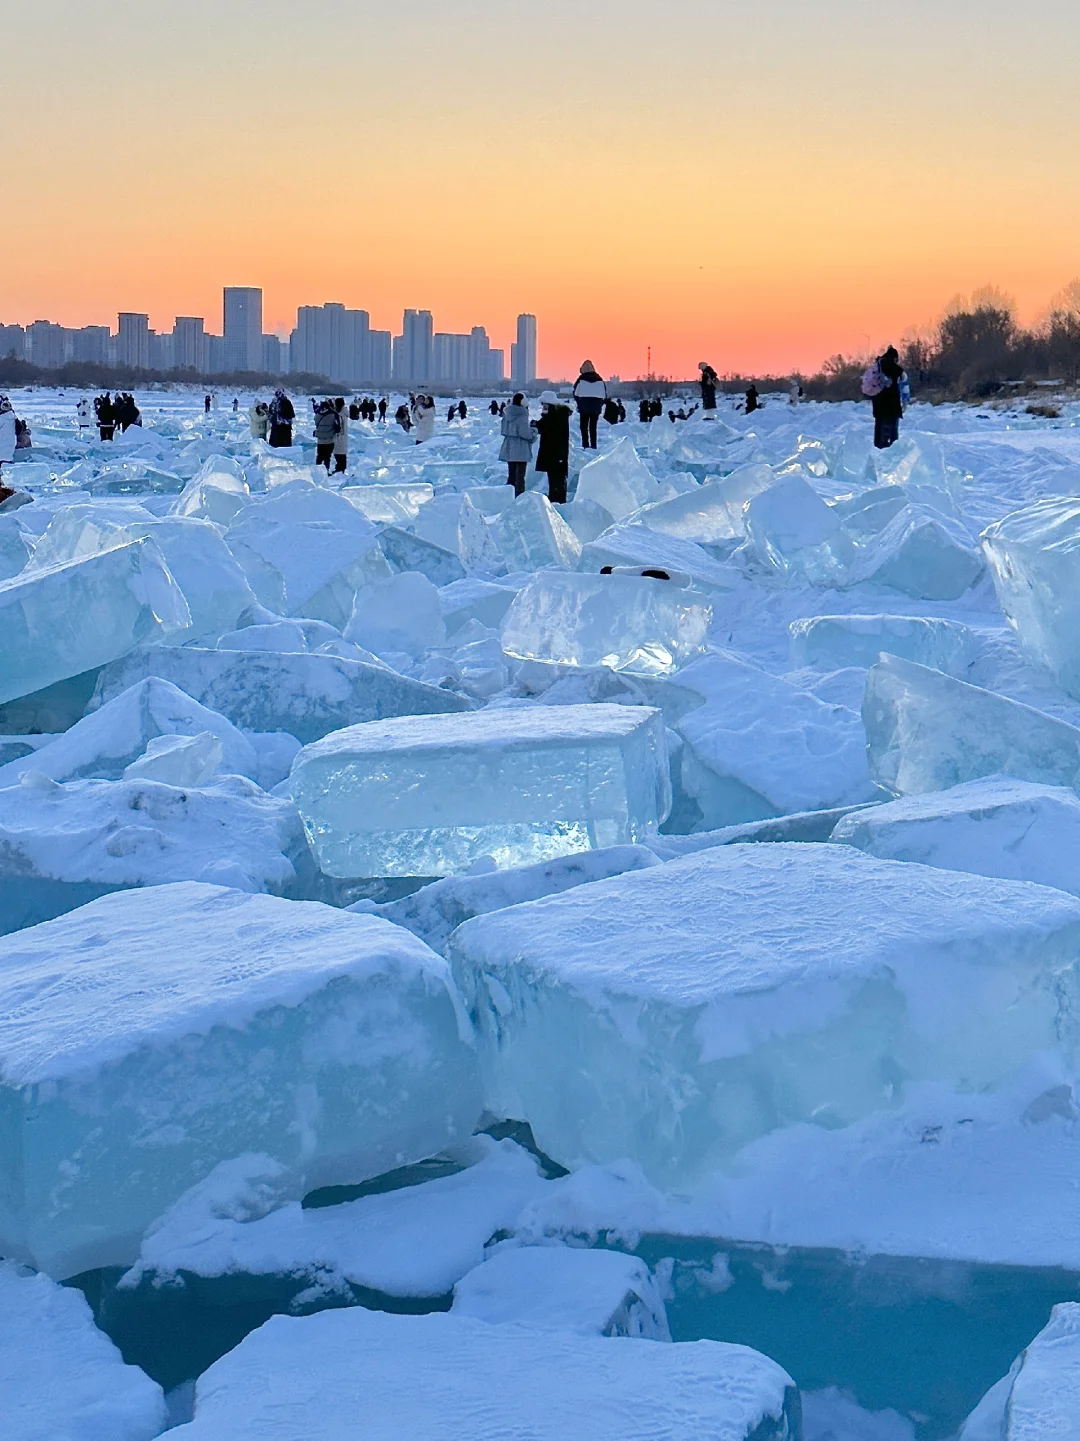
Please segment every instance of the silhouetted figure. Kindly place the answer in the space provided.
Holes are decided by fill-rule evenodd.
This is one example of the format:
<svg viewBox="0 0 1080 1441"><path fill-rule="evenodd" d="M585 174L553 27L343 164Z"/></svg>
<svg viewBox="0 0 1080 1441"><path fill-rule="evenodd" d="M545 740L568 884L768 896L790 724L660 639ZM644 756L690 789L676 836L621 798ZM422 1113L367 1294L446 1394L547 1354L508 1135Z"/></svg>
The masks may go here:
<svg viewBox="0 0 1080 1441"><path fill-rule="evenodd" d="M388 407L388 401L386 397L382 397L378 404L379 421L385 424Z"/></svg>
<svg viewBox="0 0 1080 1441"><path fill-rule="evenodd" d="M234 414L238 413L239 407L239 403L238 398L234 397L232 404L232 409Z"/></svg>
<svg viewBox="0 0 1080 1441"><path fill-rule="evenodd" d="M627 414L625 406L621 398L616 401L618 416L619 423L625 423L627 418Z"/></svg>
<svg viewBox="0 0 1080 1441"><path fill-rule="evenodd" d="M397 409L395 413L395 418L396 422L401 428L407 432L412 429L412 422L408 405L403 403Z"/></svg>
<svg viewBox="0 0 1080 1441"><path fill-rule="evenodd" d="M367 419L366 404L362 410L360 405L354 400L349 406L349 418L353 421L357 421L361 419Z"/></svg>
<svg viewBox="0 0 1080 1441"><path fill-rule="evenodd" d="M463 422L467 419L468 409L465 399L459 401L457 409L460 420Z"/></svg>
<svg viewBox="0 0 1080 1441"><path fill-rule="evenodd" d="M714 368L706 362L703 361L699 363L702 410L711 411L716 409L716 392L719 378Z"/></svg>
<svg viewBox="0 0 1080 1441"><path fill-rule="evenodd" d="M452 423L457 417L457 408L456 404L452 404L448 407L447 418L447 422Z"/></svg>
<svg viewBox="0 0 1080 1441"><path fill-rule="evenodd" d="M141 414L131 394L124 392L115 408L115 419L124 433L133 426L141 426Z"/></svg>
<svg viewBox="0 0 1080 1441"><path fill-rule="evenodd" d="M314 405L314 435L316 443L316 456L315 465L324 467L329 475L331 459L334 453L335 444L340 428L340 421L334 402L330 400L323 400Z"/></svg>
<svg viewBox="0 0 1080 1441"><path fill-rule="evenodd" d="M209 414L211 409L212 399L211 394L206 394L204 397L204 413Z"/></svg>
<svg viewBox="0 0 1080 1441"><path fill-rule="evenodd" d="M489 413L494 417L500 415L500 408L497 400L493 399L490 404L489 409Z"/></svg>
<svg viewBox="0 0 1080 1441"><path fill-rule="evenodd" d="M513 486L515 496L523 495L525 487L525 476L535 438L529 417L529 409L521 392L514 395L501 420L502 445L499 458L508 464L508 483Z"/></svg>
<svg viewBox="0 0 1080 1441"><path fill-rule="evenodd" d="M745 394L745 411L748 415L761 408L758 389L752 382Z"/></svg>
<svg viewBox="0 0 1080 1441"><path fill-rule="evenodd" d="M109 391L96 398L94 406L101 441L112 441L114 438L116 419L115 409Z"/></svg>
<svg viewBox="0 0 1080 1441"><path fill-rule="evenodd" d="M276 448L285 448L292 446L292 424L295 418L295 411L292 403L282 388L278 388L268 407L269 431L269 446Z"/></svg>
<svg viewBox="0 0 1080 1441"><path fill-rule="evenodd" d="M619 422L619 408L614 398L609 397L604 401L603 417L609 425L617 425Z"/></svg>
<svg viewBox="0 0 1080 1441"><path fill-rule="evenodd" d="M640 423L650 423L653 417L652 403L646 398L642 398L639 402L638 411L638 418Z"/></svg>
<svg viewBox="0 0 1080 1441"><path fill-rule="evenodd" d="M653 400L651 407L651 414L652 418L662 418L664 410L663 402L659 397Z"/></svg>
<svg viewBox="0 0 1080 1441"><path fill-rule="evenodd" d="M548 498L552 504L564 504L567 500L567 483L569 460L571 409L551 390L542 393L540 398L542 409L541 417L534 423L540 440L535 470L548 476Z"/></svg>
<svg viewBox="0 0 1080 1441"><path fill-rule="evenodd" d="M573 388L573 395L577 405L579 416L582 444L585 449L597 449L597 423L607 398L606 384L596 371L591 360L586 360L581 366L579 376Z"/></svg>
<svg viewBox="0 0 1080 1441"><path fill-rule="evenodd" d="M870 395L875 423L874 436L874 446L879 449L889 448L897 441L899 434L899 424L903 414L903 406L900 383L903 373L896 347L890 346L864 378L863 391Z"/></svg>
<svg viewBox="0 0 1080 1441"><path fill-rule="evenodd" d="M333 401L339 424L338 432L335 438L333 451L334 459L334 474L344 474L347 470L347 462L349 443L349 418L344 397L338 397Z"/></svg>

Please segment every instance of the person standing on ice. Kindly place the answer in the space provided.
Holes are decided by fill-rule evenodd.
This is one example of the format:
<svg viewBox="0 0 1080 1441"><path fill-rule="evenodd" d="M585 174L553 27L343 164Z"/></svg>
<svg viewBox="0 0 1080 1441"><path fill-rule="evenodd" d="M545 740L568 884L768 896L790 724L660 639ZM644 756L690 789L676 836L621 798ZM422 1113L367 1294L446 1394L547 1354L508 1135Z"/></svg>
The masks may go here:
<svg viewBox="0 0 1080 1441"><path fill-rule="evenodd" d="M903 370L899 362L899 355L895 347L890 346L863 377L862 391L871 401L874 419L874 446L879 449L890 448L899 438L899 424L903 414L903 407L900 384Z"/></svg>
<svg viewBox="0 0 1080 1441"><path fill-rule="evenodd" d="M607 398L607 386L596 370L591 360L586 360L581 366L579 376L573 388L573 395L577 405L579 416L582 444L585 449L597 449L597 424Z"/></svg>
<svg viewBox="0 0 1080 1441"><path fill-rule="evenodd" d="M90 417L91 415L90 404L86 397L82 397L78 402L76 407L78 426L80 432L84 429L89 427L91 422Z"/></svg>
<svg viewBox="0 0 1080 1441"><path fill-rule="evenodd" d="M745 394L745 413L750 414L761 408L759 393L755 384L751 383Z"/></svg>
<svg viewBox="0 0 1080 1441"><path fill-rule="evenodd" d="M702 361L699 365L701 396L701 404L703 411L716 411L716 392L719 381L718 375L714 368L706 362Z"/></svg>
<svg viewBox="0 0 1080 1441"><path fill-rule="evenodd" d="M467 419L468 409L466 401L463 398L458 405L458 414L461 421L463 422Z"/></svg>
<svg viewBox="0 0 1080 1441"><path fill-rule="evenodd" d="M253 440L267 440L269 407L265 402L256 400L249 410L250 433Z"/></svg>
<svg viewBox="0 0 1080 1441"><path fill-rule="evenodd" d="M416 444L420 445L431 439L434 433L435 427L436 411L433 397L421 393L416 396L412 408L412 418L416 431Z"/></svg>
<svg viewBox="0 0 1080 1441"><path fill-rule="evenodd" d="M211 394L204 394L204 413L208 415L211 409L212 399Z"/></svg>
<svg viewBox="0 0 1080 1441"><path fill-rule="evenodd" d="M286 448L292 446L292 423L295 418L295 409L283 389L278 388L268 407L269 433L269 446L276 448Z"/></svg>
<svg viewBox="0 0 1080 1441"><path fill-rule="evenodd" d="M13 462L16 445L16 418L9 398L5 395L0 395L0 486L4 486L3 475L3 467Z"/></svg>
<svg viewBox="0 0 1080 1441"><path fill-rule="evenodd" d="M323 399L314 408L315 423L314 428L314 436L316 443L316 467L324 467L329 475L331 461L340 427L339 417L333 401Z"/></svg>
<svg viewBox="0 0 1080 1441"><path fill-rule="evenodd" d="M517 392L507 407L501 421L502 445L499 458L508 464L508 483L513 487L515 496L523 495L525 488L525 476L535 439L523 393Z"/></svg>
<svg viewBox="0 0 1080 1441"><path fill-rule="evenodd" d="M540 396L542 411L539 420L533 423L539 435L540 442L536 460L536 471L548 474L548 500L554 504L565 504L567 500L567 481L569 465L570 425L571 408L561 402L555 391L547 390Z"/></svg>
<svg viewBox="0 0 1080 1441"><path fill-rule="evenodd" d="M349 437L349 417L344 398L338 397L334 403L339 422L339 429L334 442L334 474L344 474L347 470L347 464Z"/></svg>
<svg viewBox="0 0 1080 1441"><path fill-rule="evenodd" d="M112 441L114 438L116 415L110 392L106 392L95 400L94 407L101 441Z"/></svg>
<svg viewBox="0 0 1080 1441"><path fill-rule="evenodd" d="M388 407L388 401L385 396L380 399L378 406L379 422L385 424Z"/></svg>

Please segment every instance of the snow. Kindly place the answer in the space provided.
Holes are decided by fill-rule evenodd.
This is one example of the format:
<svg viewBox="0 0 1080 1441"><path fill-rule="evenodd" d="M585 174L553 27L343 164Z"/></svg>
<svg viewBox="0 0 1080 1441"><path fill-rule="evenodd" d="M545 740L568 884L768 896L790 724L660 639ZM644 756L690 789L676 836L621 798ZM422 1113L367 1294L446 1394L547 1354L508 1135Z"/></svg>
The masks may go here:
<svg viewBox="0 0 1080 1441"><path fill-rule="evenodd" d="M794 1433L798 1402L793 1382L779 1366L748 1348L709 1341L677 1346L626 1338L597 1338L508 1325L498 1326L460 1315L399 1316L354 1309L299 1319L274 1317L199 1378L195 1420L175 1431L176 1441L279 1441L353 1441L359 1415L369 1441L399 1441L403 1435L437 1441L560 1441L585 1433L596 1441L713 1441L780 1441Z"/></svg>
<svg viewBox="0 0 1080 1441"><path fill-rule="evenodd" d="M481 1110L472 1051L444 962L413 936L377 918L206 885L183 883L111 894L67 915L0 940L0 1104L6 1118L0 1170L0 1250L61 1276L134 1259L139 1238L151 1221L223 1159L244 1152L265 1152L285 1167L288 1192L296 1198L315 1186L360 1180L429 1155L470 1130Z"/></svg>
<svg viewBox="0 0 1080 1441"><path fill-rule="evenodd" d="M0 1433L9 1441L152 1441L166 1426L165 1401L160 1387L136 1367L125 1365L117 1348L95 1326L89 1306L79 1292L61 1287L47 1278L0 1261Z"/></svg>
<svg viewBox="0 0 1080 1441"><path fill-rule="evenodd" d="M506 867L606 846L637 842L654 833L670 807L666 750L659 713L638 707L581 705L486 710L470 714L429 718L417 716L350 727L304 749L294 764L289 784L322 871L340 877L449 875L488 855Z"/></svg>
<svg viewBox="0 0 1080 1441"><path fill-rule="evenodd" d="M1054 1307L1049 1323L1023 1352L1006 1378L996 1385L961 1429L959 1441L1035 1441L1051 1437L1068 1441L1080 1434L1080 1304L1066 1303Z"/></svg>

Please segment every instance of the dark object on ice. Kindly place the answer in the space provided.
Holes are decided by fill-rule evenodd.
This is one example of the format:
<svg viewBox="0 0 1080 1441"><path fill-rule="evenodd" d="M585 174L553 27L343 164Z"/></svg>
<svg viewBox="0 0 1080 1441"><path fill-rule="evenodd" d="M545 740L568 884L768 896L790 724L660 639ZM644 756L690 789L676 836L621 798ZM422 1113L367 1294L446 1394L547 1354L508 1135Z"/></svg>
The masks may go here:
<svg viewBox="0 0 1080 1441"><path fill-rule="evenodd" d="M141 426L141 414L135 402L134 398L130 393L124 392L115 407L115 418L123 433L133 426Z"/></svg>
<svg viewBox="0 0 1080 1441"><path fill-rule="evenodd" d="M402 404L397 409L395 413L395 421L407 432L413 427L408 405Z"/></svg>
<svg viewBox="0 0 1080 1441"><path fill-rule="evenodd" d="M349 407L349 416L350 420L357 421L361 419L361 407L354 400ZM366 404L363 417L366 421Z"/></svg>
<svg viewBox="0 0 1080 1441"><path fill-rule="evenodd" d="M315 423L314 428L314 435L316 442L316 465L324 467L329 474L331 460L341 423L334 402L330 400L323 400L314 406Z"/></svg>
<svg viewBox="0 0 1080 1441"><path fill-rule="evenodd" d="M459 418L463 421L467 418L468 408L464 398L458 404L458 410Z"/></svg>
<svg viewBox="0 0 1080 1441"><path fill-rule="evenodd" d="M489 412L492 416L496 416L500 414L499 402L493 399L490 404L489 408Z"/></svg>
<svg viewBox="0 0 1080 1441"><path fill-rule="evenodd" d="M448 408L447 419L447 423L452 423L457 416L457 408L455 404L451 404Z"/></svg>
<svg viewBox="0 0 1080 1441"><path fill-rule="evenodd" d="M877 368L886 383L871 399L875 424L874 431L874 446L879 449L889 448L897 441L899 434L899 425L903 412L900 382L903 372L896 349L891 345L877 361Z"/></svg>
<svg viewBox="0 0 1080 1441"><path fill-rule="evenodd" d="M745 411L748 415L761 408L758 389L752 383L747 390L745 396Z"/></svg>
<svg viewBox="0 0 1080 1441"><path fill-rule="evenodd" d="M642 398L639 403L638 412L639 422L644 423L650 423L653 418L653 411L652 402L645 398Z"/></svg>
<svg viewBox="0 0 1080 1441"><path fill-rule="evenodd" d="M209 414L211 409L212 399L211 394L206 394L204 397L204 413Z"/></svg>
<svg viewBox="0 0 1080 1441"><path fill-rule="evenodd" d="M109 391L95 399L94 406L101 441L113 441L116 421L116 413Z"/></svg>
<svg viewBox="0 0 1080 1441"><path fill-rule="evenodd" d="M607 398L606 384L597 372L590 359L582 363L579 375L573 389L573 395L577 405L579 416L582 444L585 449L597 449L597 424Z"/></svg>
<svg viewBox="0 0 1080 1441"><path fill-rule="evenodd" d="M379 417L380 421L385 423L388 406L388 402L385 396L379 400L378 409Z"/></svg>
<svg viewBox="0 0 1080 1441"><path fill-rule="evenodd" d="M600 571L600 575L628 575L632 577L650 578L665 581L670 581L672 577L669 571L658 568L648 567L643 568L627 566L614 567L610 565L604 565Z"/></svg>
<svg viewBox="0 0 1080 1441"><path fill-rule="evenodd" d="M541 416L534 424L539 436L539 447L536 460L536 471L548 475L548 498L552 504L565 504L567 499L567 482L569 463L570 408L561 402L554 391L545 391L540 397L542 408Z"/></svg>
<svg viewBox="0 0 1080 1441"><path fill-rule="evenodd" d="M279 388L270 403L268 415L269 421L269 446L276 448L292 447L292 423L295 418L295 409L283 389Z"/></svg>
<svg viewBox="0 0 1080 1441"><path fill-rule="evenodd" d="M706 362L699 362L701 393L701 403L703 410L710 411L716 409L716 390L719 378L714 368Z"/></svg>
<svg viewBox="0 0 1080 1441"><path fill-rule="evenodd" d="M619 408L616 402L613 398L609 397L604 403L603 416L606 422L610 425L615 425L619 423Z"/></svg>

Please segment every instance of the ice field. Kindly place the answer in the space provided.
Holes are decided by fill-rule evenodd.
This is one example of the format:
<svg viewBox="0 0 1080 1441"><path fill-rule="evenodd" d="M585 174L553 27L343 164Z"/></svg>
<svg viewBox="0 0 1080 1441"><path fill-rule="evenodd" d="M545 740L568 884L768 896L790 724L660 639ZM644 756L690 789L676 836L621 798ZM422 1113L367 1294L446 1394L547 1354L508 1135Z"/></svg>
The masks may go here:
<svg viewBox="0 0 1080 1441"><path fill-rule="evenodd" d="M250 440L247 405L180 391L140 394L144 424L105 444L75 426L75 391L13 394L34 435L33 457L3 471L32 501L0 506L0 1430L3 1441L337 1441L601 1441L1063 1441L1080 1431L1080 403L1052 422L1017 410L913 406L893 450L872 450L869 406L766 403L757 414L601 427L598 454L572 449L569 503L552 507L541 475L515 500L484 401L418 448L398 427L351 422L347 475L316 471L305 397L291 450Z"/></svg>

